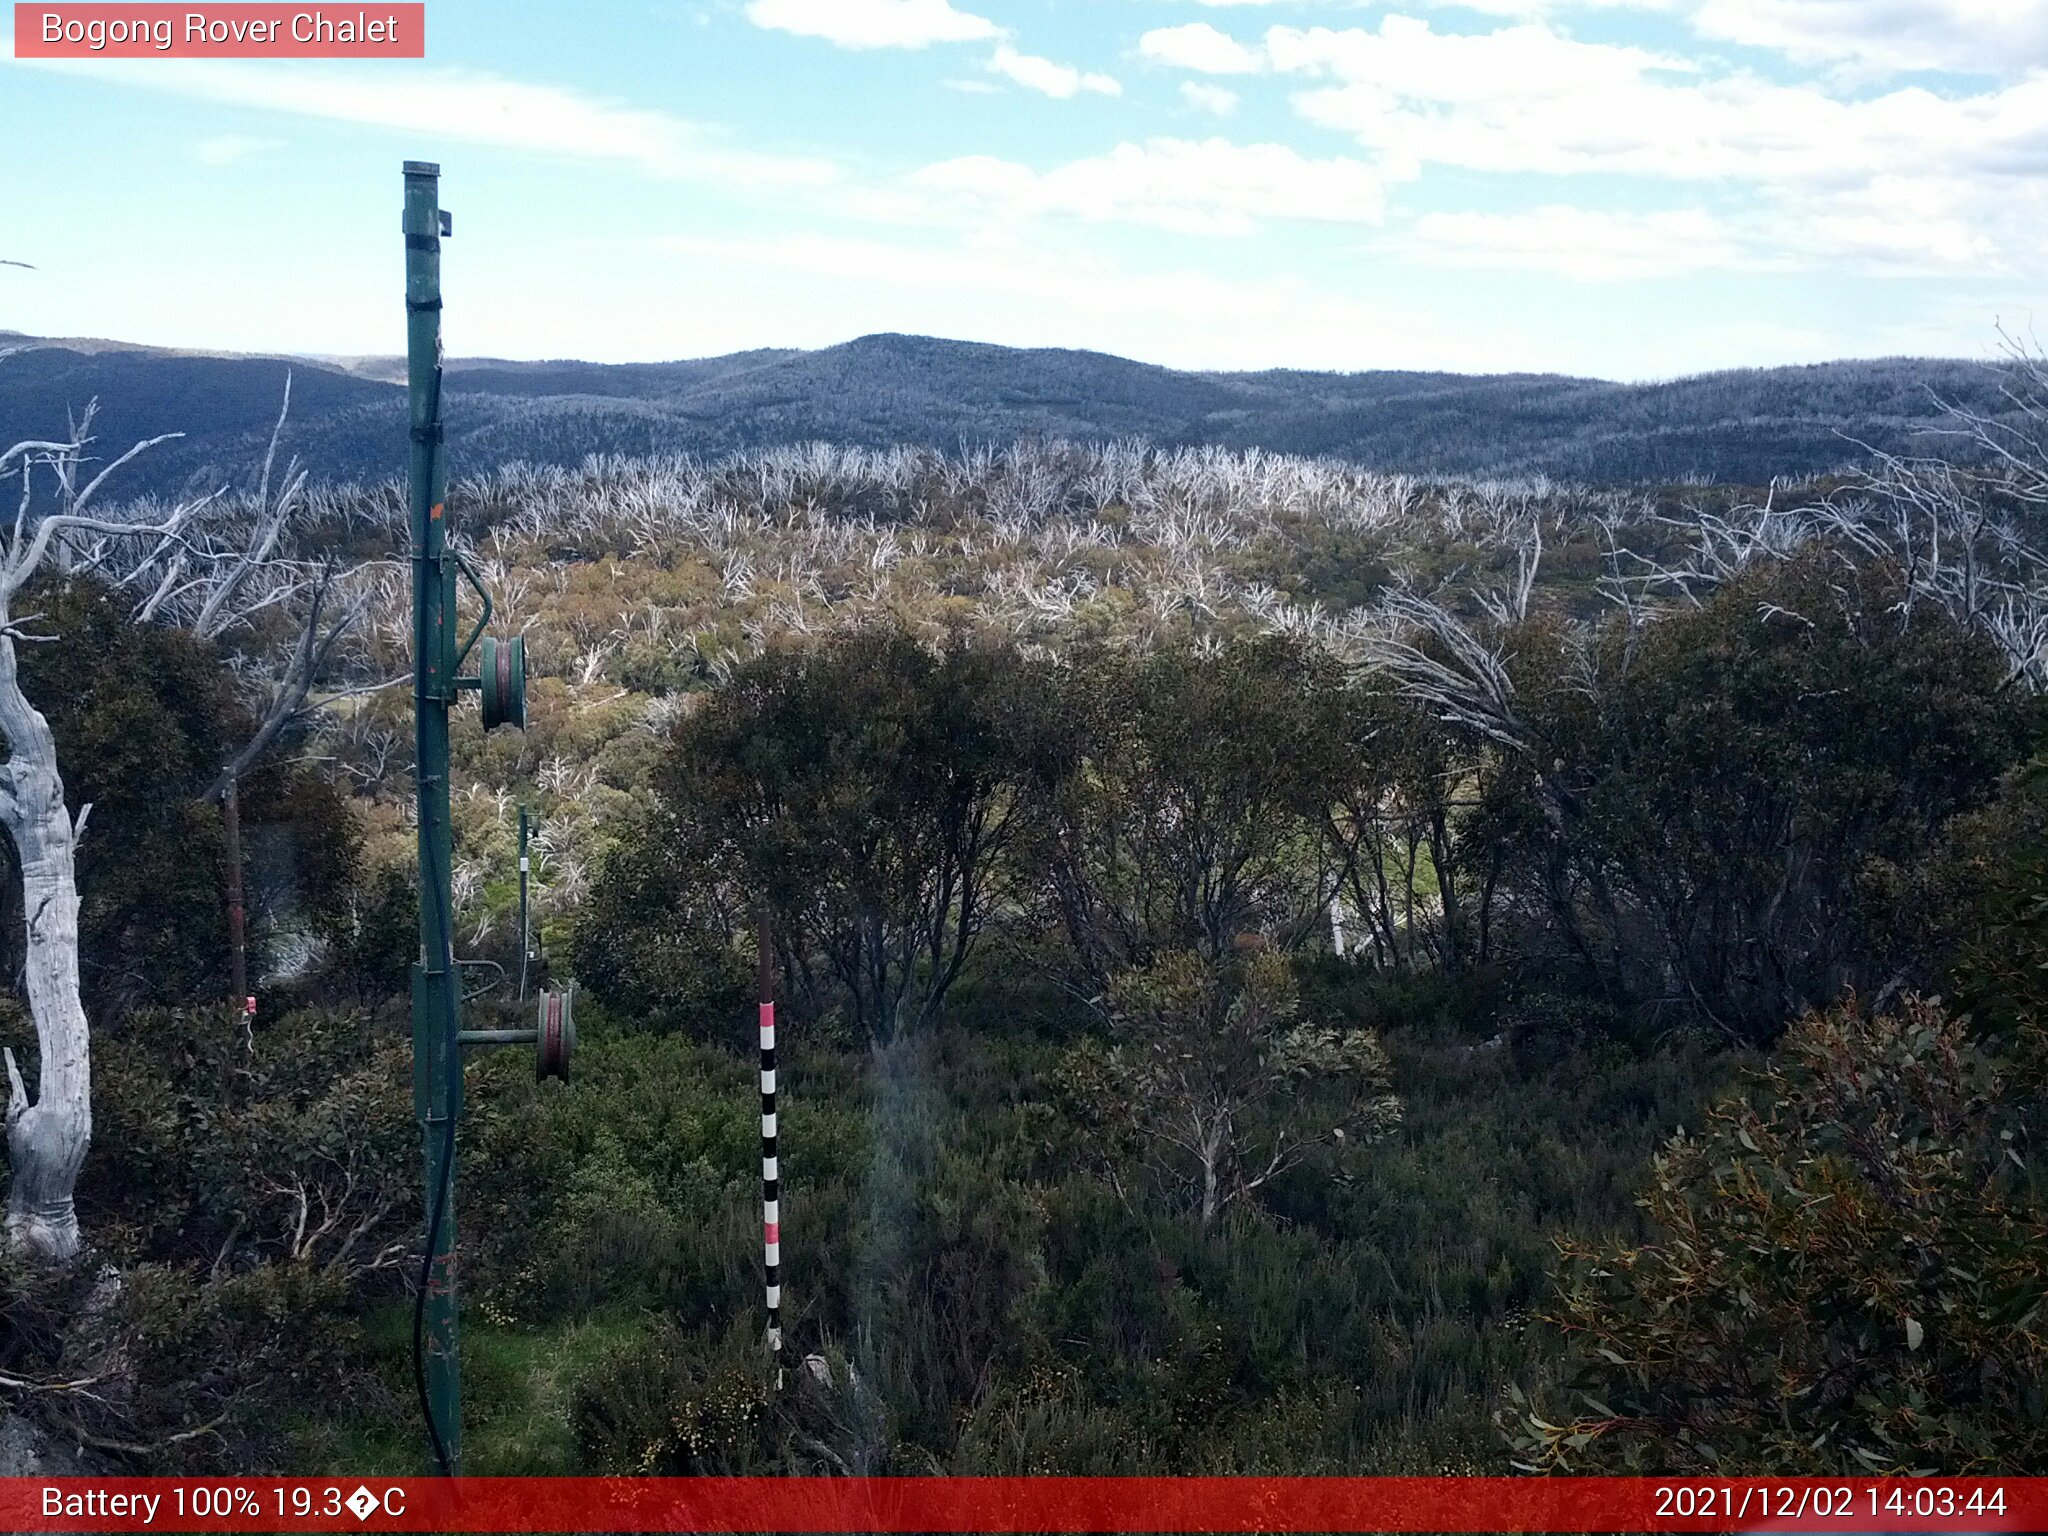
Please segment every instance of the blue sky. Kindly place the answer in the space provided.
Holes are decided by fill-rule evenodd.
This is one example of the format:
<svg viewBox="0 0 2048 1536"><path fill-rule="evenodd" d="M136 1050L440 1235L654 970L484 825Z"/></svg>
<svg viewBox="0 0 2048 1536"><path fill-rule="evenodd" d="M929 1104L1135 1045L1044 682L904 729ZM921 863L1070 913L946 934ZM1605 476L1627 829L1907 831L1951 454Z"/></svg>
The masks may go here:
<svg viewBox="0 0 2048 1536"><path fill-rule="evenodd" d="M399 349L399 162L438 159L457 233L447 252L447 344L455 354L643 360L836 342L877 330L1097 349L1181 367L1544 369L1640 380L1725 367L1905 353L1983 356L2033 325L2048 273L2048 0L566 0L429 0L425 62L17 61L0 45L0 254L37 269L0 268L0 328L231 350L385 354Z"/></svg>

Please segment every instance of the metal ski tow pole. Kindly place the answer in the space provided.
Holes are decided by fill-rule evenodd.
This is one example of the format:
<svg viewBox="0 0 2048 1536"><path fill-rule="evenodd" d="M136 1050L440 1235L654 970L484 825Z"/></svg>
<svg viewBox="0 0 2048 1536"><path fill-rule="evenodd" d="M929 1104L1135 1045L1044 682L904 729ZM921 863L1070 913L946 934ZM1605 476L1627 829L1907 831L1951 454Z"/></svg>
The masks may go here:
<svg viewBox="0 0 2048 1536"><path fill-rule="evenodd" d="M458 1323L455 1161L463 1093L462 1046L534 1045L537 1076L567 1078L574 1049L573 991L544 991L534 1029L464 1031L461 1026L462 982L453 947L450 714L461 691L479 692L483 729L526 726L524 639L501 642L484 636L495 607L475 565L450 543L442 404L440 245L452 233L450 216L439 207L438 165L406 161L404 205L410 442L409 481L419 862L419 958L411 973L415 1111L422 1131L427 1236L413 1319L415 1382L436 1470L453 1477L461 1470L461 1400ZM470 633L457 644L457 582L467 582L480 600L483 613ZM481 656L479 674L464 677L462 668L473 649Z"/></svg>
<svg viewBox="0 0 2048 1536"><path fill-rule="evenodd" d="M459 983L452 951L449 715L454 696L445 507L447 477L441 421L441 322L440 243L452 223L439 206L437 164L406 162L404 207L410 444L409 498L413 588L414 689L418 820L420 958L413 971L412 998L415 1109L423 1134L428 1246L413 1318L416 1379L435 1464L447 1476L460 1471L460 1382L455 1261L454 1154L462 1086L459 1046Z"/></svg>

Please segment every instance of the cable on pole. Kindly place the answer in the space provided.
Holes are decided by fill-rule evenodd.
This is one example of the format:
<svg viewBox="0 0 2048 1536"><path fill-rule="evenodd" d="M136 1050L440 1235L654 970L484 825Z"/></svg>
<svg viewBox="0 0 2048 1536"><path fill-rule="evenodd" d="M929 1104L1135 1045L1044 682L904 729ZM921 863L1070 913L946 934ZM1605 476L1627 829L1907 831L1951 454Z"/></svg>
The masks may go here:
<svg viewBox="0 0 2048 1536"><path fill-rule="evenodd" d="M444 1116L439 1174L432 1200L420 1280L415 1297L412 1344L415 1385L433 1455L441 1477L455 1476L454 1457L445 1439L429 1391L425 1337L426 1315L440 1237L452 1191L455 1164L456 1118L452 1111ZM451 969L453 965L452 922L446 878L437 878L432 882L445 936L450 936L443 945L442 963ZM459 1021L453 989L446 989L447 1050L451 1060L459 1061ZM423 871L422 886L429 884Z"/></svg>

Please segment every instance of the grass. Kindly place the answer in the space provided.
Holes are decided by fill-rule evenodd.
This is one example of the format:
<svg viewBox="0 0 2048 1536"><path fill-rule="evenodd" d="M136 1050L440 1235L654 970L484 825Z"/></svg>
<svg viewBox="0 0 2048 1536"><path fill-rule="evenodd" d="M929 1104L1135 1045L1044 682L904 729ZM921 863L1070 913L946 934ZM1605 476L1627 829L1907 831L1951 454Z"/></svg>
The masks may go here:
<svg viewBox="0 0 2048 1536"><path fill-rule="evenodd" d="M481 1306L465 1309L461 1337L464 1399L463 1456L466 1476L573 1476L583 1472L570 1418L574 1383L609 1351L623 1347L648 1332L647 1315L619 1310L592 1313L546 1329L499 1325L480 1319ZM412 1310L409 1302L381 1307L365 1319L365 1342L382 1380L399 1404L397 1414L310 1417L298 1428L305 1448L303 1475L401 1476L418 1474L429 1457L415 1402L411 1357Z"/></svg>

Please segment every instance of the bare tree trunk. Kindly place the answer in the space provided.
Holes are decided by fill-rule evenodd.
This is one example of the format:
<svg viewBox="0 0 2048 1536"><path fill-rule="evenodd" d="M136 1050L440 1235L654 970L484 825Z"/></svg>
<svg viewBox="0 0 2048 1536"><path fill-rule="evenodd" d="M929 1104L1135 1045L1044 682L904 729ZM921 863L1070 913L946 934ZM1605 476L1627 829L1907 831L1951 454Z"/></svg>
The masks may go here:
<svg viewBox="0 0 2048 1536"><path fill-rule="evenodd" d="M1454 847L1446 808L1439 803L1431 810L1430 843L1432 858L1440 893L1443 927L1442 968L1446 974L1457 975L1463 970L1465 958L1464 914L1456 885L1457 851Z"/></svg>
<svg viewBox="0 0 2048 1536"><path fill-rule="evenodd" d="M5 1119L11 1173L6 1228L12 1241L33 1254L60 1260L72 1258L81 1245L72 1193L91 1138L88 1026L80 995L78 911L74 851L85 813L74 823L66 807L52 729L20 689L14 640L0 607L0 729L11 755L0 771L0 820L15 843L22 870L27 992L38 1036L39 1075L37 1099L31 1104L11 1047L4 1052L11 1090Z"/></svg>
<svg viewBox="0 0 2048 1536"><path fill-rule="evenodd" d="M1202 1201L1200 1211L1200 1225L1206 1229L1216 1215L1221 1203L1221 1166L1226 1123L1220 1116L1207 1127L1200 1150L1203 1180Z"/></svg>

